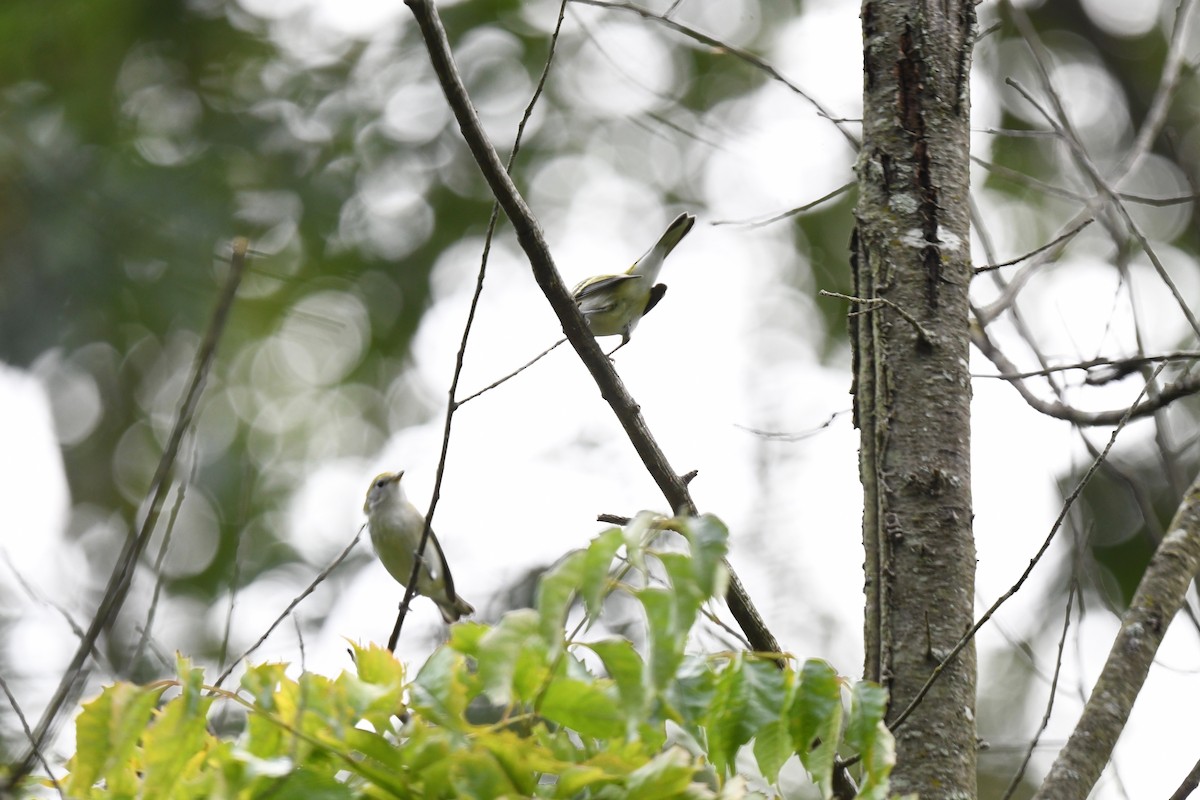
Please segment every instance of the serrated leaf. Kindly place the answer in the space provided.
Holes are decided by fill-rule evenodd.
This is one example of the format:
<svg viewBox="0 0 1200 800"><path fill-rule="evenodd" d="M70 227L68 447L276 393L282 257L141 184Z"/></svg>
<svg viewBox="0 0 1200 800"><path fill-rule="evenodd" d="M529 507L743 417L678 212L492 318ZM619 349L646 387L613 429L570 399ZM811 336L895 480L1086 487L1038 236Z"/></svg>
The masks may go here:
<svg viewBox="0 0 1200 800"><path fill-rule="evenodd" d="M83 710L76 720L76 753L72 760L70 777L65 788L70 797L89 797L94 784L103 776L109 784L122 785L133 777L131 763L138 740L148 722L162 692L162 688L147 689L127 683L118 683L104 689L96 699L82 705Z"/></svg>
<svg viewBox="0 0 1200 800"><path fill-rule="evenodd" d="M890 786L890 773L895 763L894 738L883 722L887 707L887 691L875 684L865 681L854 684L851 693L851 710L846 732L846 743L861 755L862 778L858 796L867 800L887 800Z"/></svg>
<svg viewBox="0 0 1200 800"><path fill-rule="evenodd" d="M769 783L775 783L778 779L779 772L788 759L795 754L786 722L782 720L774 720L757 731L754 737L753 751L760 771Z"/></svg>
<svg viewBox="0 0 1200 800"><path fill-rule="evenodd" d="M624 542L623 534L619 528L612 528L594 538L585 552L580 587L588 622L594 622L601 614L604 599L607 595L610 585L609 575L616 552Z"/></svg>
<svg viewBox="0 0 1200 800"><path fill-rule="evenodd" d="M707 597L697 584L691 556L681 553L658 553L659 559L667 573L675 608L672 619L677 631L685 636L694 624L698 611Z"/></svg>
<svg viewBox="0 0 1200 800"><path fill-rule="evenodd" d="M181 694L168 702L143 737L143 776L142 795L148 797L166 797L190 766L193 770L199 766L197 757L203 755L207 738L207 712L214 698L203 694L202 670L192 668L186 660L180 659Z"/></svg>
<svg viewBox="0 0 1200 800"><path fill-rule="evenodd" d="M832 779L834 762L840 737L843 714L840 678L828 663L819 659L809 659L802 667L800 680L789 713L789 725L793 746L810 776L820 789L824 798L831 798L833 789Z"/></svg>
<svg viewBox="0 0 1200 800"><path fill-rule="evenodd" d="M740 747L750 741L762 728L781 719L786 689L783 675L773 664L745 657L738 653L718 676L707 726L709 756L718 772L728 775Z"/></svg>
<svg viewBox="0 0 1200 800"><path fill-rule="evenodd" d="M604 739L624 737L626 730L625 722L611 687L607 687L605 682L588 682L565 677L556 677L546 688L539 711L545 718L590 737Z"/></svg>
<svg viewBox="0 0 1200 800"><path fill-rule="evenodd" d="M547 664L552 660L541 632L541 617L529 608L506 613L498 624L480 638L476 656L477 675L480 683L494 702L504 704L532 699L531 695L536 693L548 673Z"/></svg>
<svg viewBox="0 0 1200 800"><path fill-rule="evenodd" d="M465 669L464 657L454 651L444 647L435 651L421 668L411 686L411 705L419 710L426 718L452 730L462 730L466 724L464 716L469 700L466 687L460 677L460 672Z"/></svg>
<svg viewBox="0 0 1200 800"><path fill-rule="evenodd" d="M357 675L344 671L332 684L337 690L336 694L347 706L344 713L335 715L351 728L361 719L368 721L376 731L390 730L392 717L403 714L404 666L394 655L379 645L363 647L351 643ZM316 711L312 704L314 691L309 689L305 691L307 709ZM329 695L328 689L323 692L318 688L315 693Z"/></svg>
<svg viewBox="0 0 1200 800"><path fill-rule="evenodd" d="M280 685L289 680L286 676L287 665L283 663L266 663L247 668L240 681L240 687L250 693L252 703L261 710L268 712L276 711L276 693Z"/></svg>
<svg viewBox="0 0 1200 800"><path fill-rule="evenodd" d="M553 651L564 646L564 627L568 610L583 580L586 555L585 551L573 551L566 556L544 573L538 583L536 606L540 616L542 636Z"/></svg>
<svg viewBox="0 0 1200 800"><path fill-rule="evenodd" d="M358 795L342 782L337 780L331 775L317 772L300 767L292 771L283 779L273 783L268 791L272 800L350 800Z"/></svg>
<svg viewBox="0 0 1200 800"><path fill-rule="evenodd" d="M661 798L672 797L686 790L692 782L696 769L691 756L681 747L671 747L629 774L625 782L625 791L621 795L628 800L660 800Z"/></svg>
<svg viewBox="0 0 1200 800"><path fill-rule="evenodd" d="M647 708L647 696L645 682L645 665L631 643L622 639L609 639L587 643L587 647L598 655L616 686L620 700L620 706L625 718L627 736L631 736L638 724L644 721Z"/></svg>
<svg viewBox="0 0 1200 800"><path fill-rule="evenodd" d="M655 587L648 587L637 591L635 595L642 605L647 618L648 652L646 670L649 679L646 683L656 692L661 691L669 683L682 659L687 637L687 630L678 630L675 620L675 602L669 591Z"/></svg>
<svg viewBox="0 0 1200 800"><path fill-rule="evenodd" d="M702 726L707 723L709 709L715 689L717 675L710 667L707 659L692 656L684 659L677 670L674 678L659 697L672 713L672 719L683 727L693 736L700 736Z"/></svg>
<svg viewBox="0 0 1200 800"><path fill-rule="evenodd" d="M646 566L644 560L644 554L646 546L653 536L651 532L662 517L654 512L646 511L640 511L622 530L623 536L629 563L640 572L646 573Z"/></svg>
<svg viewBox="0 0 1200 800"><path fill-rule="evenodd" d="M690 545L695 581L699 591L705 598L723 595L726 571L722 560L728 552L728 529L718 518L710 514L687 519L681 528Z"/></svg>

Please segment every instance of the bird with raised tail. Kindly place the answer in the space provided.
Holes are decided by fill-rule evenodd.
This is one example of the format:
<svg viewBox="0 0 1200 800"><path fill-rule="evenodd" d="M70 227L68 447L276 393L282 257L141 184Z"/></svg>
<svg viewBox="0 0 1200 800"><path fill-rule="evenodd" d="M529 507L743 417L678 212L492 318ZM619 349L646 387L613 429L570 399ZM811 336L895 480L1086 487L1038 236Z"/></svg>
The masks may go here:
<svg viewBox="0 0 1200 800"><path fill-rule="evenodd" d="M593 276L582 281L572 290L572 296L594 336L622 335L622 342L614 351L627 344L640 319L661 300L666 291L666 284L654 284L665 259L687 234L695 224L695 216L682 212L668 227L653 247L624 273Z"/></svg>

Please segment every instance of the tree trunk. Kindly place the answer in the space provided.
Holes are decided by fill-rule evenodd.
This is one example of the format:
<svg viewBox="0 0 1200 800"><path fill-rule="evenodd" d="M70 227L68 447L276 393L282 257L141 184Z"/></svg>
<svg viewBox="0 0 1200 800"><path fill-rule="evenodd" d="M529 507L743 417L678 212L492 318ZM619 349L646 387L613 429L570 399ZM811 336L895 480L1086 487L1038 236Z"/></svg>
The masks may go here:
<svg viewBox="0 0 1200 800"><path fill-rule="evenodd" d="M865 494L864 541L866 552L866 676L884 684L891 693L890 721L910 703L941 659L972 624L975 558L972 530L969 433L968 288L972 274L969 247L969 76L975 17L972 0L864 0L861 12L864 36L864 140L858 163L859 199L852 257L857 300L851 312L855 370L855 417L861 433L860 472ZM923 800L941 797L968 798L976 796L975 708L975 651L969 646L951 663L914 713L896 730L897 756L892 792L918 792Z"/></svg>

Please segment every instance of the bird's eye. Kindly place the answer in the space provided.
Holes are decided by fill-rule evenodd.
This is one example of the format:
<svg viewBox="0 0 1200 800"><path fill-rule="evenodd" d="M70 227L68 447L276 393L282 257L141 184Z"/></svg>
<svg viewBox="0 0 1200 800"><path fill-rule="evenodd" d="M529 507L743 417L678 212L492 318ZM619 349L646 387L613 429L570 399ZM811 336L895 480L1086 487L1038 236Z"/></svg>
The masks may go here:
<svg viewBox="0 0 1200 800"><path fill-rule="evenodd" d="M380 479L375 484L377 488L382 488L386 486L388 482L386 479Z"/></svg>

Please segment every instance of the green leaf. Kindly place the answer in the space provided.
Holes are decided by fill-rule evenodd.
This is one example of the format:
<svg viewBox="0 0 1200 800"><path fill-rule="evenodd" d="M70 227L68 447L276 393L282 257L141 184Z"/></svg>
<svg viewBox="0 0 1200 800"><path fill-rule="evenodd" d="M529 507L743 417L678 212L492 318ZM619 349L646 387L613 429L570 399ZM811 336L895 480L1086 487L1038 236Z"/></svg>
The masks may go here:
<svg viewBox="0 0 1200 800"><path fill-rule="evenodd" d="M683 660L673 680L669 683L660 697L674 713L672 718L697 738L702 738L702 726L707 723L709 707L716 689L717 675L712 669L707 659L693 656Z"/></svg>
<svg viewBox="0 0 1200 800"><path fill-rule="evenodd" d="M590 737L605 739L623 737L626 732L626 725L611 687L600 681L588 682L565 677L556 677L547 687L538 711L545 718Z"/></svg>
<svg viewBox="0 0 1200 800"><path fill-rule="evenodd" d="M668 685L682 659L687 637L687 630L678 630L675 619L675 603L670 591L655 587L648 587L637 591L635 595L642 605L646 615L649 652L647 658L648 685L656 692Z"/></svg>
<svg viewBox="0 0 1200 800"><path fill-rule="evenodd" d="M607 595L610 585L609 573L616 553L623 543L623 534L619 528L612 528L594 538L587 549L584 557L580 589L589 623L594 622L601 614L604 599Z"/></svg>
<svg viewBox="0 0 1200 800"><path fill-rule="evenodd" d="M320 773L300 767L289 772L283 779L270 783L270 788L263 792L263 796L269 795L272 800L349 800L357 796L349 787L330 774Z"/></svg>
<svg viewBox="0 0 1200 800"><path fill-rule="evenodd" d="M819 659L808 659L802 668L801 679L789 712L789 727L794 748L813 781L819 786L824 798L832 797L832 779L834 762L840 737L843 712L841 697L841 679L828 663Z"/></svg>
<svg viewBox="0 0 1200 800"><path fill-rule="evenodd" d="M83 710L76 720L76 753L71 762L71 773L66 786L66 793L72 797L88 797L97 781L104 776L111 794L116 794L136 781L132 761L137 743L147 724L161 694L162 688L147 689L127 683L118 683L104 689L96 699L82 705Z"/></svg>
<svg viewBox="0 0 1200 800"><path fill-rule="evenodd" d="M692 559L688 554L666 552L657 555L667 573L674 605L672 620L678 635L686 636L694 624L698 612L707 597L697 584Z"/></svg>
<svg viewBox="0 0 1200 800"><path fill-rule="evenodd" d="M639 724L644 721L648 705L645 681L645 666L640 656L629 641L621 639L608 639L585 644L601 659L607 672L615 683L620 701L620 708L625 717L626 735L631 736Z"/></svg>
<svg viewBox="0 0 1200 800"><path fill-rule="evenodd" d="M628 524L621 529L629 562L636 569L643 573L647 572L644 560L644 554L647 543L659 532L654 527L664 519L654 512L641 511Z"/></svg>
<svg viewBox="0 0 1200 800"><path fill-rule="evenodd" d="M461 678L461 673L466 669L463 655L443 646L435 651L421 668L412 684L411 705L416 708L427 718L452 730L462 730L466 725L464 715L469 700L466 687Z"/></svg>
<svg viewBox="0 0 1200 800"><path fill-rule="evenodd" d="M249 667L243 675L240 682L241 687L252 695L252 703L261 710L269 712L277 710L275 703L276 693L281 684L289 681L286 675L287 665L282 663L268 663Z"/></svg>
<svg viewBox="0 0 1200 800"><path fill-rule="evenodd" d="M180 658L179 663L181 694L167 703L151 726L145 731L143 739L143 776L142 795L148 797L166 797L188 769L193 771L199 768L206 747L207 733L207 712L214 698L203 694L202 669L192 668L187 660Z"/></svg>
<svg viewBox="0 0 1200 800"><path fill-rule="evenodd" d="M846 728L846 743L861 755L862 779L858 797L868 800L886 800L889 793L890 773L895 763L894 738L883 722L887 707L887 691L875 684L863 681L855 684L852 689L850 717Z"/></svg>
<svg viewBox="0 0 1200 800"><path fill-rule="evenodd" d="M374 644L364 648L350 643L353 649L357 675L344 672L332 683L337 689L337 696L344 699L347 706L342 721L347 727L353 727L361 719L368 721L376 731L389 730L392 726L392 717L403 715L404 665L383 647ZM311 704L313 692L309 691L305 694Z"/></svg>
<svg viewBox="0 0 1200 800"><path fill-rule="evenodd" d="M490 698L501 705L532 700L548 674L548 665L552 660L541 630L542 621L537 613L529 608L506 613L498 624L480 638L476 655L478 679Z"/></svg>
<svg viewBox="0 0 1200 800"><path fill-rule="evenodd" d="M696 517L687 519L681 528L690 545L694 574L699 592L706 598L723 596L728 575L723 561L728 549L728 530L718 518L710 514L706 514Z"/></svg>
<svg viewBox="0 0 1200 800"><path fill-rule="evenodd" d="M759 769L769 783L776 783L780 769L794 753L786 720L773 720L755 733L754 740L754 753Z"/></svg>
<svg viewBox="0 0 1200 800"><path fill-rule="evenodd" d="M783 673L772 663L736 654L717 679L708 726L709 757L720 774L729 774L738 750L766 726L781 719L781 713L785 707L786 687Z"/></svg>
<svg viewBox="0 0 1200 800"><path fill-rule="evenodd" d="M540 579L538 585L536 603L541 622L542 635L554 653L564 645L564 626L568 610L583 580L586 556L585 551L573 551L548 570Z"/></svg>
<svg viewBox="0 0 1200 800"><path fill-rule="evenodd" d="M688 752L680 747L671 747L628 775L625 784L625 792L622 796L628 800L656 800L677 795L689 788L697 768Z"/></svg>

